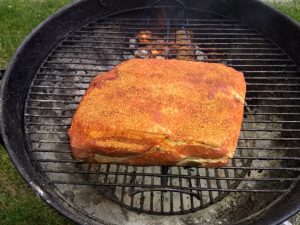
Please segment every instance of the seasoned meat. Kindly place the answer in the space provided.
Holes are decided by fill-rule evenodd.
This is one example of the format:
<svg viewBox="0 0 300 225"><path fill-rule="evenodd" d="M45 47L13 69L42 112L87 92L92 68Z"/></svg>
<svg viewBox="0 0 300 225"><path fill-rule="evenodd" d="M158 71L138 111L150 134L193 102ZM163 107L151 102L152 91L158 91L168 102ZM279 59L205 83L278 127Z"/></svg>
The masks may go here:
<svg viewBox="0 0 300 225"><path fill-rule="evenodd" d="M131 59L120 64L110 71L96 77L91 83L74 115L69 133L74 158L90 162L123 164L132 165L169 165L217 167L225 165L233 155L236 148L242 121L246 86L243 74L227 66L220 64L176 60L154 59Z"/></svg>

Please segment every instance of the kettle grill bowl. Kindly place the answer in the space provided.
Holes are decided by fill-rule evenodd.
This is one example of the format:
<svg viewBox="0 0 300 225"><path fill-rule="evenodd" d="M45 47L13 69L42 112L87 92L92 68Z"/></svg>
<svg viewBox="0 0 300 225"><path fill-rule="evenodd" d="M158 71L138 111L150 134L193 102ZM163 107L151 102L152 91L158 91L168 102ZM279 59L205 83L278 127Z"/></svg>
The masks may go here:
<svg viewBox="0 0 300 225"><path fill-rule="evenodd" d="M1 103L0 118L3 139L12 161L23 177L36 193L60 212L80 224L133 224L132 218L147 224L159 219L161 224L194 224L223 222L233 224L277 224L299 211L300 193L299 181L300 139L299 119L300 111L299 103L300 27L285 16L258 1L235 0L225 1L217 0L197 1L132 1L121 2L114 0L110 1L84 0L75 3L59 11L44 22L29 35L17 51L5 75L1 92ZM208 57L207 61L224 63L244 72L247 83L247 96L243 126L236 155L227 167L216 169L171 167L136 167L109 165L89 165L72 159L68 145L69 141L66 133L73 113L91 79L100 72L105 72L124 60L124 55L131 54L128 40L141 30L154 29L158 26L156 18L150 18L166 6L172 10L184 11L181 18L171 17L164 21L165 28L156 33L170 41L176 29L193 30L193 40ZM211 217L202 217L207 213Z"/></svg>

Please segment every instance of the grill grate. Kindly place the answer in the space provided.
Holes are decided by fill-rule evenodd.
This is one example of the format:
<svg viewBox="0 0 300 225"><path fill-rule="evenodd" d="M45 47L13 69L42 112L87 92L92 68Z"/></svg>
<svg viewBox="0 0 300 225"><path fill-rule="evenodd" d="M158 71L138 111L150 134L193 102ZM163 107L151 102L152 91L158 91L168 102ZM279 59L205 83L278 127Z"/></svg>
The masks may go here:
<svg viewBox="0 0 300 225"><path fill-rule="evenodd" d="M76 193L84 193L92 187L93 195L102 195L127 208L139 212L162 215L172 215L193 212L216 203L232 193L259 193L279 195L289 191L293 184L299 181L300 123L300 90L300 72L296 64L274 43L256 31L234 20L208 16L202 19L172 20L165 21L166 28L162 29L154 19L112 17L95 21L70 33L62 42L57 45L44 61L37 72L29 90L25 112L25 128L29 142L29 154L37 167L46 178L46 182L54 187L57 193L63 196L71 191L74 195L69 202L73 205L90 214L92 210L86 208L85 204L76 199ZM174 167L141 167L114 165L94 165L72 159L67 132L75 109L93 77L101 72L106 72L122 61L128 55L132 55L129 40L142 30L149 30L163 38L169 43L175 40L174 35L177 30L183 28L193 32L192 40L208 58L206 62L220 62L244 72L247 84L247 95L243 126L235 156L227 167L214 169Z"/></svg>

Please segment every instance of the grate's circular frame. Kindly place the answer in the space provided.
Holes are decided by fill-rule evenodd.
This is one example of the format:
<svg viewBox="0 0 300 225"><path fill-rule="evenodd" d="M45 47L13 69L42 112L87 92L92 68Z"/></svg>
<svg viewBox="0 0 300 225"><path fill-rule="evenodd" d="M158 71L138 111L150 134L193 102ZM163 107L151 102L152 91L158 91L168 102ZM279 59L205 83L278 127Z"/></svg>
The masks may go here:
<svg viewBox="0 0 300 225"><path fill-rule="evenodd" d="M110 27L110 32L106 32L100 41L89 40L80 33L88 34L92 32L103 34L107 28L107 21L116 19L116 17L108 17L104 20L99 18L99 8L111 14L110 10L119 11L100 1L81 1L53 16L32 34L18 52L5 77L2 93L2 108L1 113L3 138L15 165L34 190L56 208L76 221L82 223L88 219L106 224L105 218L91 215L75 204L70 203L70 193L59 191L59 184L94 186L96 191L128 208L145 213L170 215L193 212L215 203L231 192L268 193L278 193L279 199L273 203L273 207L285 198L290 200L291 210L280 217L275 215L273 219L281 220L299 209L299 205L289 195L300 196L296 189L299 184L299 163L297 126L298 106L299 69L295 61L299 60L295 54L296 50L280 42L280 37L271 37L293 56L294 61L279 47L259 32L246 26L245 22L255 27L249 19L241 23L237 20L223 17L215 14L213 18L174 20L163 35L168 35L183 26L196 32L196 43L210 56L208 61L225 63L244 72L248 85L247 99L248 107L246 111L243 131L248 133L241 137L238 151L230 166L220 169L205 169L165 168L161 169L152 167L150 171L146 168L117 166L111 165L68 167L55 169L42 165L47 163L72 164L83 164L68 157L59 158L65 154L70 157L70 152L65 148L57 145L69 144L65 136L74 105L79 101L92 77L99 72L108 70L122 60L123 53L128 50L126 40L140 30L151 29L151 21L143 19L122 18L121 22L113 21L115 31ZM135 202L134 197L140 195L138 199L153 198L145 193L158 193L157 201L165 202L166 190L171 199L184 196L189 198L189 208L182 207L182 200L176 212L171 202L169 210L162 204L160 209L150 208L146 210L142 201ZM102 43L114 45L103 49L115 49L115 54L122 58L115 58L103 67L103 61L107 60L112 53L104 52L106 59L102 57L99 65L99 52L95 51L104 48L95 46ZM204 16L207 10L220 4L229 9L235 1L224 3L220 1L212 1L200 4ZM253 165L252 161L257 159L261 161L284 161L277 168ZM257 218L271 219L262 214L268 210L277 214L274 210L266 208L257 212L257 217L250 217L239 223L248 224L254 223ZM275 172L275 176L265 178L249 177L249 172L258 170ZM268 185L257 188L246 186L242 188L240 182L247 184L257 180L277 186L276 190ZM273 156L274 155L259 156L252 152L258 151L289 151L287 155ZM69 181L63 176L55 180L51 174L80 174L81 181L72 179ZM276 148L265 148L256 142L280 142ZM292 28L298 26L283 16L276 13L280 22L289 24ZM121 197L112 198L111 187L121 187ZM275 11L253 0L250 7L261 7L270 13ZM53 36L46 38L40 33L42 29L56 31ZM263 132L280 133L281 136L270 136L259 138ZM33 46L36 50L37 58L27 53L27 58L23 58L26 50L30 53ZM26 127L12 131L7 128L11 126L17 127L18 122ZM153 183L145 185L145 177L153 177ZM52 103L69 104L66 108L56 107ZM49 130L44 128L60 124L60 129ZM5 106L13 97L17 98L13 105ZM138 4L133 1L126 7L142 10L132 6ZM11 87L6 87L14 81L9 81L14 75L17 79ZM74 19L71 24L67 24L63 17ZM78 52L72 49L79 49L81 53L89 56L78 57ZM71 91L80 84L85 87L79 87L79 93ZM131 193L131 197L125 201L124 192ZM188 11L191 7L186 7L189 16L199 13ZM60 29L56 28L59 19L63 19ZM16 86L20 93L7 90ZM23 67L29 59L32 59L32 65ZM24 121L22 123L24 102L26 102ZM272 127L267 124L284 124L284 126ZM55 88L64 89L64 93L55 92ZM19 143L17 150L12 150L15 143ZM266 32L268 28L261 26L261 31ZM294 32L291 40L300 34ZM207 203L202 196L207 193ZM73 71L89 71L83 74ZM26 71L27 78L20 76ZM275 116L272 120L267 119L270 115ZM21 143L27 139L28 146ZM14 143L7 140L15 137ZM73 12L80 12L74 18ZM89 19L84 12L90 12ZM9 93L11 98L3 97ZM182 184L182 180L187 181L186 185ZM44 42L52 46L43 46ZM11 124L5 124L8 118ZM66 124L56 120L65 120ZM71 48L73 52L65 52ZM130 9L125 15L130 15ZM43 105L35 104L40 101ZM118 33L122 35L113 37ZM118 176L123 178L120 182ZM172 182L180 184L175 186ZM238 14L233 14L239 19ZM126 32L126 26L130 26ZM156 181L160 185L154 185ZM88 54L83 52L89 50ZM117 27L121 23L122 27Z"/></svg>

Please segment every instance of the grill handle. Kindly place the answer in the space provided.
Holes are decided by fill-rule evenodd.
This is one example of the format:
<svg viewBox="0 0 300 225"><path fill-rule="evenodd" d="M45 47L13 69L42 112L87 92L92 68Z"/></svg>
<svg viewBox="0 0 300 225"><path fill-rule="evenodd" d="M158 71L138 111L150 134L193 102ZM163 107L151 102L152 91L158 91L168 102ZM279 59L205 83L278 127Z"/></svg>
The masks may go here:
<svg viewBox="0 0 300 225"><path fill-rule="evenodd" d="M0 85L1 87L0 88L2 88L2 80L4 76L5 72L5 70L1 69L0 70ZM4 144L2 136L1 129L0 130L0 143L3 147L4 145Z"/></svg>
<svg viewBox="0 0 300 225"><path fill-rule="evenodd" d="M2 70L1 68L0 73L0 77L1 81L4 75L5 71L6 70Z"/></svg>

